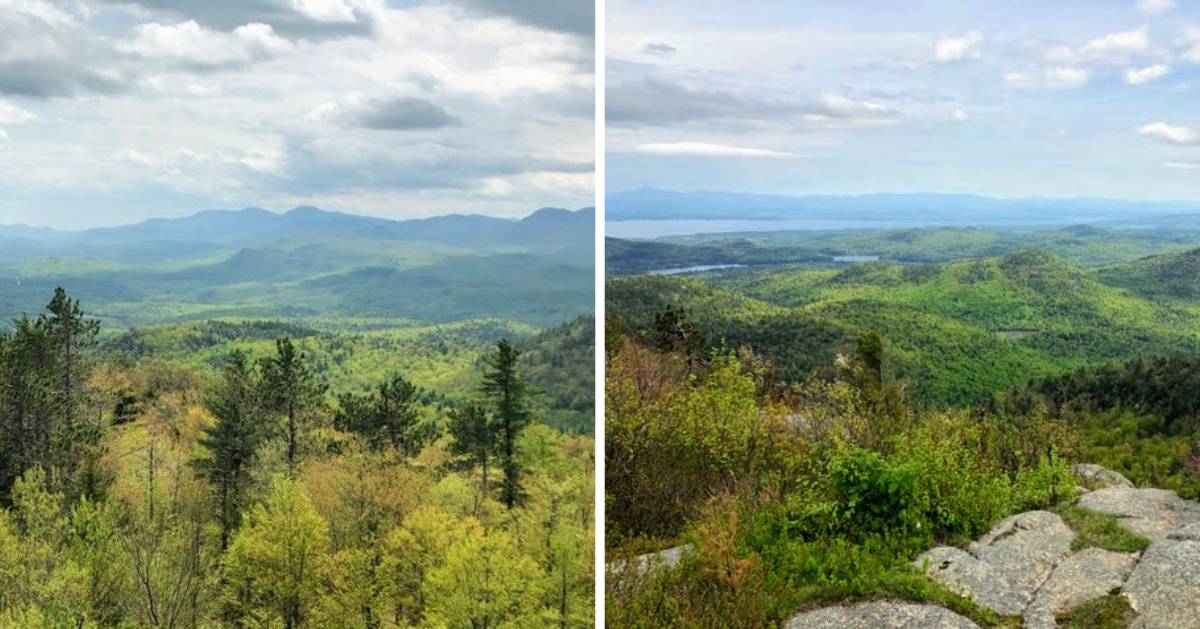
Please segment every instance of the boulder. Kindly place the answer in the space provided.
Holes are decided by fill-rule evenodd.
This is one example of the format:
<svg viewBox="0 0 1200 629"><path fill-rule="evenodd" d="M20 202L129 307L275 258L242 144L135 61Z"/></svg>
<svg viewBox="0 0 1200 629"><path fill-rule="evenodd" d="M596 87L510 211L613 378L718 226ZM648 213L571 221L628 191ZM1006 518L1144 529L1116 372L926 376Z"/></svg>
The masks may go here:
<svg viewBox="0 0 1200 629"><path fill-rule="evenodd" d="M966 618L943 607L895 601L873 601L847 606L828 607L799 614L786 621L785 629L977 629L978 625Z"/></svg>
<svg viewBox="0 0 1200 629"><path fill-rule="evenodd" d="M930 576L960 594L971 598L978 604L1005 615L1021 615L1033 601L1036 593L1057 565L1069 552L1074 533L1057 514L1044 511L1031 511L1012 516L1000 522L987 534L969 545L966 551L951 547L937 547L921 555L913 562L917 567L926 569Z"/></svg>
<svg viewBox="0 0 1200 629"><path fill-rule="evenodd" d="M1090 490L1100 489L1110 487L1122 487L1133 488L1134 484L1121 474L1098 465L1085 463L1075 465L1072 469L1077 478L1084 487Z"/></svg>
<svg viewBox="0 0 1200 629"><path fill-rule="evenodd" d="M1171 532L1200 521L1200 504L1182 499L1173 491L1158 489L1137 489L1122 487L1109 487L1088 493L1080 498L1078 506L1115 516L1121 526L1134 533L1156 540L1163 539Z"/></svg>

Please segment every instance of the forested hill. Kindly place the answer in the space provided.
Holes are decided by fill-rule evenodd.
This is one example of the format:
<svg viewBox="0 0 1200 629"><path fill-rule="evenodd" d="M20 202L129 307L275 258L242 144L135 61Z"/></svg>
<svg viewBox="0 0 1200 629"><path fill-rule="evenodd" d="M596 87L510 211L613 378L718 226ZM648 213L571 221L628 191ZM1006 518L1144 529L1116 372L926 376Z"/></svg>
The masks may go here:
<svg viewBox="0 0 1200 629"><path fill-rule="evenodd" d="M1081 224L1047 227L936 227L901 229L853 229L830 231L781 231L691 235L648 240L606 239L606 273L612 276L703 265L736 264L751 266L790 265L814 265L835 266L849 259L873 258L902 263L937 263L974 258L1003 256L1024 249L1046 250L1074 265L1090 268L1133 261L1146 256L1178 253L1200 246L1200 226L1195 217L1180 217L1173 225L1150 219L1128 223Z"/></svg>
<svg viewBox="0 0 1200 629"><path fill-rule="evenodd" d="M1025 384L1032 377L1054 375L1082 366L1166 353L1199 351L1200 304L1165 302L1144 297L1102 282L1105 278L1044 252L1022 250L1003 257L970 259L942 264L906 265L882 262L818 268L733 269L694 277L644 276L609 280L606 298L609 314L639 334L650 328L656 314L669 305L685 311L711 345L748 346L773 358L783 379L797 381L830 364L835 355L845 351L855 334L869 330L878 332L890 349L891 372L906 383L915 402L938 404L979 403L997 392Z"/></svg>
<svg viewBox="0 0 1200 629"><path fill-rule="evenodd" d="M546 208L519 220L459 215L407 221L394 221L300 208L283 215L257 210L203 212L192 217L70 233L17 229L24 246L0 248L0 320L39 310L47 294L60 285L89 305L90 311L110 329L231 317L272 318L356 317L444 322L482 318L503 318L541 326L558 325L593 309L594 214L590 208L575 212Z"/></svg>

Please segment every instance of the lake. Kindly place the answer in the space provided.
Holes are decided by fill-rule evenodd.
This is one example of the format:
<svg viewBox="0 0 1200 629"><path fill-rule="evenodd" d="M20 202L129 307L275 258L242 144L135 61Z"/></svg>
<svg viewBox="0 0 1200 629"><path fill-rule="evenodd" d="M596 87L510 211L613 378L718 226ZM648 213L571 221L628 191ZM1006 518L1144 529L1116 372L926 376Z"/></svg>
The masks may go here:
<svg viewBox="0 0 1200 629"><path fill-rule="evenodd" d="M712 265L698 265L686 267L679 267L654 270L647 272L647 274L654 275L675 275L733 268L740 268L746 266L741 264L714 264Z"/></svg>

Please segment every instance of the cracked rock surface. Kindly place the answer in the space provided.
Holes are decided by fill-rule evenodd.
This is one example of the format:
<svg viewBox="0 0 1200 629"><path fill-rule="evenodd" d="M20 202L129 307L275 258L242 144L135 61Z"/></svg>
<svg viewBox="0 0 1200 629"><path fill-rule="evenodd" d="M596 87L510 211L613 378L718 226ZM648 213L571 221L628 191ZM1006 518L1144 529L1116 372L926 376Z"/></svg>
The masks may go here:
<svg viewBox="0 0 1200 629"><path fill-rule="evenodd" d="M980 605L1006 615L1021 615L1032 603L1039 589L1070 550L1070 546L1075 534L1057 514L1044 511L1030 511L1012 516L1000 522L986 535L969 545L966 551L952 547L937 547L919 556L914 563L918 568L924 567L930 576L960 594L971 597Z"/></svg>
<svg viewBox="0 0 1200 629"><path fill-rule="evenodd" d="M785 629L976 629L978 625L966 618L942 607L895 601L873 601L847 606L828 607L793 616L785 625Z"/></svg>
<svg viewBox="0 0 1200 629"><path fill-rule="evenodd" d="M1156 540L1145 550L1141 559L1124 585L1123 592L1138 616L1132 626L1136 629L1169 629L1200 626L1200 524L1195 523L1167 533L1161 540Z"/></svg>
<svg viewBox="0 0 1200 629"><path fill-rule="evenodd" d="M1200 504L1182 499L1174 492L1161 489L1138 489L1122 487L1110 487L1085 494L1079 500L1080 507L1112 515L1118 518L1119 523L1128 530L1157 541L1173 531L1195 523L1200 523Z"/></svg>

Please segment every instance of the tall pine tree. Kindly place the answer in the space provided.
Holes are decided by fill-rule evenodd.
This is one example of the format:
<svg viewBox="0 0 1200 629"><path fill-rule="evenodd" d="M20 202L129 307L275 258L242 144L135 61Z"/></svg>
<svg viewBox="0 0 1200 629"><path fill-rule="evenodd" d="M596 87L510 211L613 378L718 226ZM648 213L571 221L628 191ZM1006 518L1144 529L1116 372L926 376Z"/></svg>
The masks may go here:
<svg viewBox="0 0 1200 629"><path fill-rule="evenodd" d="M298 454L297 445L300 415L317 403L323 390L306 364L304 354L287 338L276 340L276 354L262 361L262 384L265 400L269 409L284 416L285 420L286 457L290 474L294 474Z"/></svg>
<svg viewBox="0 0 1200 629"><path fill-rule="evenodd" d="M526 403L526 386L518 372L519 351L505 338L497 343L497 351L486 358L487 365L483 379L483 391L492 404L499 430L500 448L500 465L504 474L501 490L501 501L511 510L520 500L522 495L520 482L521 470L516 455L516 439L529 420L529 413Z"/></svg>
<svg viewBox="0 0 1200 629"><path fill-rule="evenodd" d="M211 459L202 460L198 466L203 476L217 488L218 519L221 525L221 550L226 548L231 534L239 525L244 489L249 484L250 467L263 435L261 407L256 374L247 355L236 350L229 358L219 383L205 400L205 406L216 419L214 424L204 428L199 442L211 453Z"/></svg>
<svg viewBox="0 0 1200 629"><path fill-rule="evenodd" d="M59 393L62 404L63 420L68 429L74 430L77 425L86 370L84 351L93 345L99 332L99 321L85 318L82 307L77 300L70 299L63 288L58 287L46 308L49 314L45 318L46 326L55 346L59 376Z"/></svg>
<svg viewBox="0 0 1200 629"><path fill-rule="evenodd" d="M449 430L453 440L450 446L451 452L465 458L471 466L480 468L480 497L486 496L488 492L488 465L499 444L499 433L486 408L479 403L472 403L454 410L450 417Z"/></svg>
<svg viewBox="0 0 1200 629"><path fill-rule="evenodd" d="M334 424L341 430L348 430L362 435L373 450L391 446L407 457L415 456L424 445L429 435L421 424L418 403L419 389L413 384L398 374L364 394L347 393L339 397L339 408Z"/></svg>

